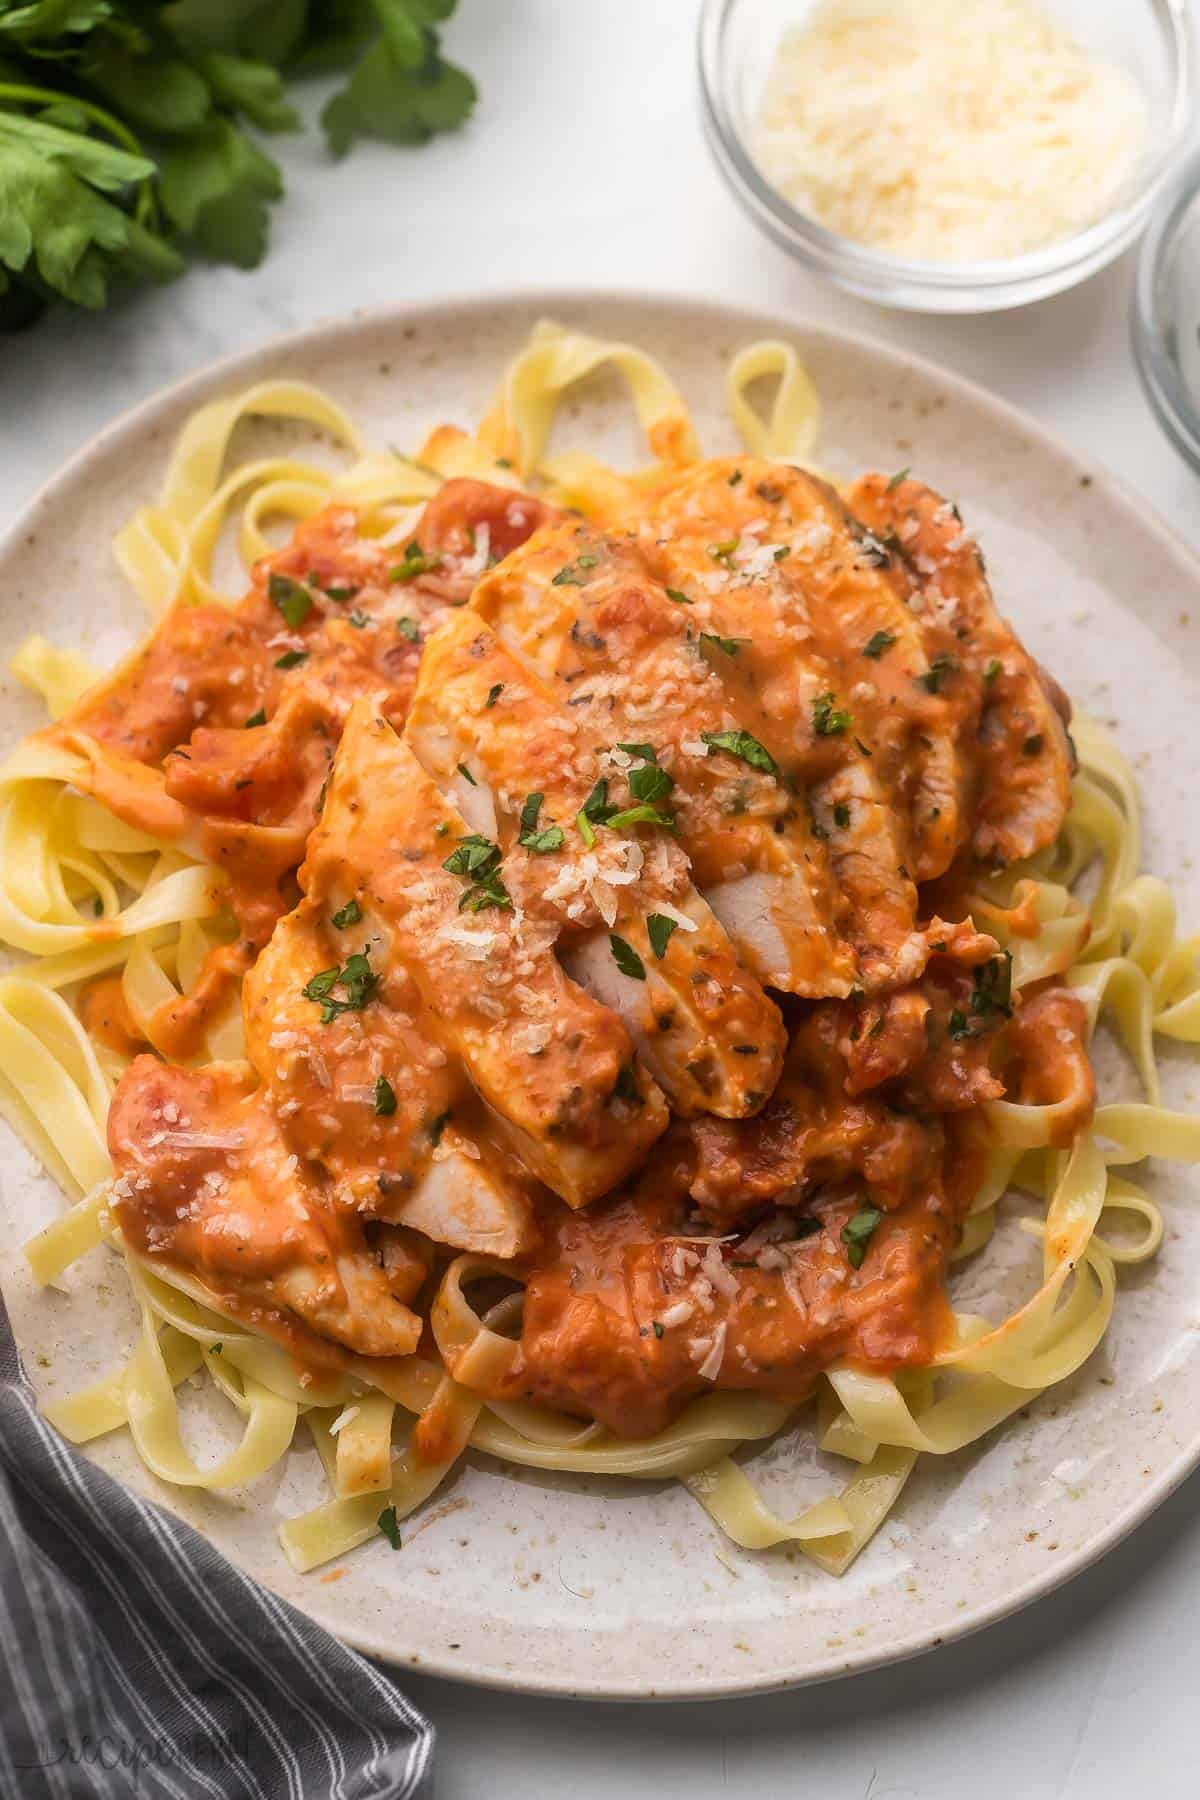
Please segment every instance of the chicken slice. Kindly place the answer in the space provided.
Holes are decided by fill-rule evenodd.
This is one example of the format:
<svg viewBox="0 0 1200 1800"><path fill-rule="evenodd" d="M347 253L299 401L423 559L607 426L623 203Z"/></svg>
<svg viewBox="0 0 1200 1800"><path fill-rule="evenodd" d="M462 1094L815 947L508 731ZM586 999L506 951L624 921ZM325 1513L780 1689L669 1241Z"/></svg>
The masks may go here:
<svg viewBox="0 0 1200 1800"><path fill-rule="evenodd" d="M481 580L473 604L515 656L533 669L575 716L581 741L598 749L649 742L658 764L674 778L673 815L679 843L691 861L693 878L747 966L766 984L806 996L848 992L857 976L853 955L839 933L840 900L824 848L805 809L798 806L769 749L772 723L750 690L724 681L700 644L685 605L675 602L649 574L635 547L622 539L602 537L577 524L541 531Z"/></svg>
<svg viewBox="0 0 1200 1800"><path fill-rule="evenodd" d="M112 1208L132 1249L197 1277L222 1309L287 1339L295 1340L297 1325L365 1356L407 1355L417 1349L421 1321L393 1295L381 1261L368 1249L359 1218L330 1206L320 1180L302 1169L272 1112L258 1102L254 1072L245 1064L213 1065L202 1071L184 1071L143 1055L130 1064L114 1096L108 1120L109 1145L116 1172Z"/></svg>
<svg viewBox="0 0 1200 1800"><path fill-rule="evenodd" d="M1074 756L1069 736L1070 705L997 613L978 546L952 503L916 480L889 483L878 474L861 477L849 494L850 503L873 530L891 533L903 547L924 618L936 619L952 634L956 658L976 688L978 798L972 846L978 857L1008 862L1026 857L1056 841L1069 805Z"/></svg>
<svg viewBox="0 0 1200 1800"><path fill-rule="evenodd" d="M862 983L871 989L913 979L920 971L921 948L914 930L918 866L910 823L915 804L940 777L936 742L923 729L943 703L921 684L930 672L920 631L879 562L887 553L855 531L832 491L797 469L748 459L728 459L689 470L661 490L637 540L661 581L688 598L702 641L757 694L789 771L806 794L848 916L843 924L859 955Z"/></svg>
<svg viewBox="0 0 1200 1800"><path fill-rule="evenodd" d="M421 998L403 967L385 967L371 1004L329 1016L305 994L314 978L371 948L364 923L333 914L321 895L310 895L282 922L244 982L244 1008L247 1054L262 1078L264 1097L305 1162L328 1176L330 1203L339 1209L419 1230L436 1243L505 1258L523 1255L536 1240L531 1201L505 1160L487 1141L486 1118L460 1069L417 1028Z"/></svg>
<svg viewBox="0 0 1200 1800"><path fill-rule="evenodd" d="M390 728L365 701L351 710L319 824L313 834L300 880L310 899L340 910L352 902L363 914L367 1001L377 972L400 965L421 999L421 1032L462 1067L522 1164L573 1206L583 1205L621 1180L667 1126L668 1112L660 1090L637 1065L629 1035L617 1017L569 981L552 953L553 930L517 910L503 887L503 869L490 868L486 881L472 879L467 826ZM333 1005L356 998L354 984L329 991ZM456 859L461 874L444 867Z"/></svg>
<svg viewBox="0 0 1200 1800"><path fill-rule="evenodd" d="M648 757L617 748L597 755L576 713L563 706L551 685L513 656L471 608L438 631L428 648L405 739L441 789L456 791L466 767L477 791L486 791L519 904L556 922L564 964L578 983L621 1016L645 1065L665 1089L676 1112L741 1116L760 1106L778 1078L785 1038L779 1012L753 976L742 969L723 928L692 885L686 858L664 828L642 825L621 837L595 821L589 849L578 818L599 780L607 783L608 802L625 810L637 805L638 771L659 785L668 780ZM642 975L622 974L609 941L613 930L638 953ZM660 804L671 811L669 791Z"/></svg>

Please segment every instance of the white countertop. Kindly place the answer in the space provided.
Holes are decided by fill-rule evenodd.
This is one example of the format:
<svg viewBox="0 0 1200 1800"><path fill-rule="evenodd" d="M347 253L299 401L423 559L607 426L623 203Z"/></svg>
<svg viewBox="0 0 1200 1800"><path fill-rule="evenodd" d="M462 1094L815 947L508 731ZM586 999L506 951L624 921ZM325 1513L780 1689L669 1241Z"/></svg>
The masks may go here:
<svg viewBox="0 0 1200 1800"><path fill-rule="evenodd" d="M1129 259L1075 293L1027 310L980 319L942 320L887 313L824 288L756 234L727 195L701 141L694 70L695 0L462 0L449 45L480 81L481 106L467 131L412 154L363 145L340 167L327 160L317 133L273 145L288 169L288 200L275 212L275 249L257 273L196 268L178 285L122 303L98 319L59 314L22 338L0 339L0 523L6 523L45 477L109 419L171 379L277 332L359 306L465 290L575 284L711 295L862 330L950 365L992 388L1119 475L1200 546L1200 483L1167 446L1141 398L1128 347ZM1200 1793L1200 1707L1196 1701L1195 1615L1200 1598L1199 1476L1098 1568L1017 1617L949 1650L849 1682L757 1701L637 1709L522 1700L415 1678L406 1685L440 1727L439 1800L526 1800L567 1790L574 1799L712 1800L723 1794L802 1795L810 1800L1124 1800L1137 1789L1164 1800Z"/></svg>

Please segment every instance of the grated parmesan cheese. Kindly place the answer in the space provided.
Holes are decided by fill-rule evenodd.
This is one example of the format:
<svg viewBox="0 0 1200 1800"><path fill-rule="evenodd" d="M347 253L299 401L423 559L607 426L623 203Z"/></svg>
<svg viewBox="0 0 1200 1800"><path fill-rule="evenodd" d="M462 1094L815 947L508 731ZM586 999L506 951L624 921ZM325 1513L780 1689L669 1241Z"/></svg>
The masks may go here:
<svg viewBox="0 0 1200 1800"><path fill-rule="evenodd" d="M1125 70L1093 60L1067 33L1025 0L825 0L782 41L769 77L757 126L755 151L764 174L793 205L840 235L909 258L938 262L1010 257L1037 249L1093 224L1113 203L1147 140L1147 109L1143 95Z"/></svg>

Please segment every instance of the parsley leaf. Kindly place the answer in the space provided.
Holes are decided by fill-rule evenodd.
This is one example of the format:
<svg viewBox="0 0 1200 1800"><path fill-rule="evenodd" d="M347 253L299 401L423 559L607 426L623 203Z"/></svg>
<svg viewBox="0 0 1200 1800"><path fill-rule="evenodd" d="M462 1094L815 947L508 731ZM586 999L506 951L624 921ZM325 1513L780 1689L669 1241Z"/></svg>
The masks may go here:
<svg viewBox="0 0 1200 1800"><path fill-rule="evenodd" d="M863 655L872 660L879 660L887 650L891 648L896 641L895 635L881 629L876 631L863 647Z"/></svg>
<svg viewBox="0 0 1200 1800"><path fill-rule="evenodd" d="M848 1260L853 1268L860 1268L864 1260L867 1248L884 1215L878 1208L868 1205L855 1214L842 1229L841 1235L842 1241L847 1247Z"/></svg>
<svg viewBox="0 0 1200 1800"><path fill-rule="evenodd" d="M421 641L420 631L416 623L411 617L403 616L397 620L397 628L401 636L411 643L418 645Z"/></svg>
<svg viewBox="0 0 1200 1800"><path fill-rule="evenodd" d="M640 802L654 803L663 798L674 788L675 780L670 774L655 763L648 763L629 771L627 778L631 795Z"/></svg>
<svg viewBox="0 0 1200 1800"><path fill-rule="evenodd" d="M291 629L297 629L307 618L314 604L312 594L307 586L280 572L272 570L268 578L268 595Z"/></svg>
<svg viewBox="0 0 1200 1800"><path fill-rule="evenodd" d="M393 1551L399 1551L402 1547L402 1541L397 1519L396 1509L394 1505L390 1505L381 1511L377 1520L377 1524L380 1531L387 1539Z"/></svg>
<svg viewBox="0 0 1200 1800"><path fill-rule="evenodd" d="M538 830L538 818L545 797L540 793L530 793L522 806L518 843L534 854L546 854L562 847L566 838L560 826L554 825Z"/></svg>
<svg viewBox="0 0 1200 1800"><path fill-rule="evenodd" d="M321 1023L328 1024L341 1012L362 1010L372 997L378 985L379 975L371 969L366 953L350 956L342 967L335 966L315 974L302 989L303 997L321 1006ZM341 987L341 998L334 990Z"/></svg>
<svg viewBox="0 0 1200 1800"><path fill-rule="evenodd" d="M635 825L644 823L660 826L669 830L677 828L674 816L648 804L640 804L614 813L604 822L610 830L619 831Z"/></svg>
<svg viewBox="0 0 1200 1800"><path fill-rule="evenodd" d="M692 599L680 590L670 587L666 587L664 591L669 599L678 604L690 606L694 604Z"/></svg>
<svg viewBox="0 0 1200 1800"><path fill-rule="evenodd" d="M309 652L301 650L293 650L283 653L275 662L275 668L286 670L299 666L307 660Z"/></svg>
<svg viewBox="0 0 1200 1800"><path fill-rule="evenodd" d="M737 729L718 732L700 732L701 740L707 745L710 754L715 750L721 750L745 762L752 767L765 773L774 774L778 766L768 750L748 731Z"/></svg>
<svg viewBox="0 0 1200 1800"><path fill-rule="evenodd" d="M814 731L819 736L829 736L838 735L847 731L853 722L851 715L848 711L836 708L834 692L830 691L820 695L814 700L812 710Z"/></svg>
<svg viewBox="0 0 1200 1800"><path fill-rule="evenodd" d="M407 584L423 574L434 571L441 566L442 559L437 556L430 557L423 552L415 540L407 545L403 562L392 567L389 572L389 581L394 584Z"/></svg>
<svg viewBox="0 0 1200 1800"><path fill-rule="evenodd" d="M609 939L613 957L619 970L629 978L644 981L646 977L644 965L640 956L626 940L615 933L610 933Z"/></svg>
<svg viewBox="0 0 1200 1800"><path fill-rule="evenodd" d="M702 654L714 650L732 658L736 657L743 646L749 644L751 640L744 638L731 638L712 633L702 632L699 637L699 644Z"/></svg>
<svg viewBox="0 0 1200 1800"><path fill-rule="evenodd" d="M678 921L666 915L651 912L646 919L648 939L656 957L661 960L664 956L671 937L678 928Z"/></svg>
<svg viewBox="0 0 1200 1800"><path fill-rule="evenodd" d="M352 898L340 909L332 915L332 924L337 929L345 929L361 921L362 915L361 907L356 898Z"/></svg>
<svg viewBox="0 0 1200 1800"><path fill-rule="evenodd" d="M485 703L485 710L491 709L496 703L503 689L503 683L495 683L490 688Z"/></svg>
<svg viewBox="0 0 1200 1800"><path fill-rule="evenodd" d="M573 563L568 564L559 569L552 579L551 585L557 586L570 585L581 587L586 585L586 572L596 566L598 558L591 554L583 554Z"/></svg>

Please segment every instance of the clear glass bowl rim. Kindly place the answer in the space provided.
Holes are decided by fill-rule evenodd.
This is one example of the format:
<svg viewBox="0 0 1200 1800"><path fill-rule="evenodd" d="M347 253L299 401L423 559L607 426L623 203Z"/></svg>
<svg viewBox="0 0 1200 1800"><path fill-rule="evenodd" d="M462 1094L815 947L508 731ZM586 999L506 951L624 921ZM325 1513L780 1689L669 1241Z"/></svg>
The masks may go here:
<svg viewBox="0 0 1200 1800"><path fill-rule="evenodd" d="M1200 145L1180 168L1155 211L1140 250L1131 308L1132 341L1137 369L1152 409L1170 440L1191 465L1200 470L1200 412L1168 348L1160 301L1163 268L1174 251L1179 229L1200 195Z"/></svg>
<svg viewBox="0 0 1200 1800"><path fill-rule="evenodd" d="M993 296L1053 291L1097 269L1131 242L1172 173L1173 162L1190 130L1196 89L1196 33L1189 0L1145 0L1158 15L1167 42L1173 91L1167 132L1137 194L1088 228L1042 249L1018 257L941 265L882 253L835 234L795 208L761 175L737 128L729 102L723 48L728 21L744 0L704 0L698 27L698 65L705 122L716 160L739 201L778 243L809 264L830 273L857 291L886 295L899 289L941 297L978 295L982 306Z"/></svg>

